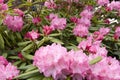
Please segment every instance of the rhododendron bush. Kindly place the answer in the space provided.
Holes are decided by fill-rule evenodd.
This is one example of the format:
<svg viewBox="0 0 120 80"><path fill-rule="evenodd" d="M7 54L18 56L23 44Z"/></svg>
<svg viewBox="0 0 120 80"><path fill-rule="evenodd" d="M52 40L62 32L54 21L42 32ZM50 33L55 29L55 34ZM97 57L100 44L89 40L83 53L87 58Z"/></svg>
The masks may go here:
<svg viewBox="0 0 120 80"><path fill-rule="evenodd" d="M98 0L0 0L0 74L0 80L120 80L120 1Z"/></svg>

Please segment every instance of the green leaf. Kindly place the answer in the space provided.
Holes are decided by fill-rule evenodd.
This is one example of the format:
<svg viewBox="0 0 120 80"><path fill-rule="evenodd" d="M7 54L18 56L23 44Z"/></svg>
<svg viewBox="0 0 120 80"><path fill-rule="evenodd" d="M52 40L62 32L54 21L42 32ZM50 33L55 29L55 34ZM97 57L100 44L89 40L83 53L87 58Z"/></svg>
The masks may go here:
<svg viewBox="0 0 120 80"><path fill-rule="evenodd" d="M25 47L22 51L22 52L26 51L30 49L34 46L33 44L29 44L29 45Z"/></svg>
<svg viewBox="0 0 120 80"><path fill-rule="evenodd" d="M21 52L24 58L29 59L27 60L32 60L33 58L33 56L28 53L24 52Z"/></svg>
<svg viewBox="0 0 120 80"><path fill-rule="evenodd" d="M49 36L50 41L55 42L53 43L65 44L63 42L56 38L50 37Z"/></svg>
<svg viewBox="0 0 120 80"><path fill-rule="evenodd" d="M0 49L4 49L4 47L5 49L4 40L1 34L0 35Z"/></svg>
<svg viewBox="0 0 120 80"><path fill-rule="evenodd" d="M32 42L30 41L26 41L24 42L20 42L19 41L18 46L25 46L30 43Z"/></svg>
<svg viewBox="0 0 120 80"><path fill-rule="evenodd" d="M103 57L99 56L95 58L88 63L91 65L93 65L101 61L103 59L101 58Z"/></svg>
<svg viewBox="0 0 120 80"><path fill-rule="evenodd" d="M18 79L24 77L31 75L32 75L39 72L38 68L37 70L32 71L24 73L21 74L14 78L14 79Z"/></svg>

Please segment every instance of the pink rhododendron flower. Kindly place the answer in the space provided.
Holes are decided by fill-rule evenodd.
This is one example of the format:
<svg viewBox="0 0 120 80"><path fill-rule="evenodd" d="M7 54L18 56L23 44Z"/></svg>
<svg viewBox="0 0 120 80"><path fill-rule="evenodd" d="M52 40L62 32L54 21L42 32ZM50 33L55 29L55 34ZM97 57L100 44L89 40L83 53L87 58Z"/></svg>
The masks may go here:
<svg viewBox="0 0 120 80"><path fill-rule="evenodd" d="M101 28L100 27L99 31L95 31L93 34L94 41L95 40L103 40L105 35L107 35L110 31L110 29L108 28L103 28L105 27Z"/></svg>
<svg viewBox="0 0 120 80"><path fill-rule="evenodd" d="M47 0L46 2L45 0L44 6L45 6L50 9L50 8L53 9L57 7L55 3L54 4L54 0Z"/></svg>
<svg viewBox="0 0 120 80"><path fill-rule="evenodd" d="M4 0L0 0L0 4L4 2Z"/></svg>
<svg viewBox="0 0 120 80"><path fill-rule="evenodd" d="M109 9L112 10L116 10L120 11L120 2L118 1L112 1L108 6Z"/></svg>
<svg viewBox="0 0 120 80"><path fill-rule="evenodd" d="M107 5L109 2L109 0L97 0L97 3L101 6Z"/></svg>
<svg viewBox="0 0 120 80"><path fill-rule="evenodd" d="M8 28L14 32L19 31L20 32L22 30L23 24L24 23L22 19L22 17L18 16L13 16L7 15L5 19L4 20L4 24L7 25Z"/></svg>
<svg viewBox="0 0 120 80"><path fill-rule="evenodd" d="M83 18L91 19L93 15L93 13L89 10L86 9L84 10L80 13L80 16Z"/></svg>
<svg viewBox="0 0 120 80"><path fill-rule="evenodd" d="M34 60L33 64L39 68L40 72L43 72L46 77L52 76L51 75L55 78L57 74L61 73L61 70L65 68L63 67L67 65L59 65L59 63L62 57L66 54L67 54L67 49L63 47L59 44L53 44L50 46L49 44L48 46L39 48L35 53L35 55L33 59Z"/></svg>
<svg viewBox="0 0 120 80"><path fill-rule="evenodd" d="M91 47L92 43L92 37L91 36L86 39L88 40L84 40L79 43L78 48L83 50L87 50Z"/></svg>
<svg viewBox="0 0 120 80"><path fill-rule="evenodd" d="M53 30L52 27L45 25L47 26L43 26L43 32L45 35L49 35Z"/></svg>
<svg viewBox="0 0 120 80"><path fill-rule="evenodd" d="M71 17L70 20L75 23L79 22L78 21L78 18L76 17Z"/></svg>
<svg viewBox="0 0 120 80"><path fill-rule="evenodd" d="M96 78L98 79L96 80L119 80L120 78L120 66L119 61L114 58L109 57L105 57L107 58L104 58L99 62L96 64L91 66L91 71L92 71L91 75L92 73L94 77L91 79L89 80L92 80Z"/></svg>
<svg viewBox="0 0 120 80"><path fill-rule="evenodd" d="M41 22L41 18L40 17L36 17L32 19L32 22L36 25Z"/></svg>
<svg viewBox="0 0 120 80"><path fill-rule="evenodd" d="M32 30L32 31L26 33L25 38L27 38L31 40L35 40L35 39L39 38L40 34L39 35L38 31L36 31Z"/></svg>
<svg viewBox="0 0 120 80"><path fill-rule="evenodd" d="M72 69L72 74L78 73L79 74L80 74L83 78L86 73L88 69L89 71L88 57L85 53L84 54L82 50L80 50L75 52L74 51L70 51L72 52L68 53L73 55L72 60L70 66L71 71Z"/></svg>
<svg viewBox="0 0 120 80"><path fill-rule="evenodd" d="M23 17L24 16L24 12L22 10L18 9L14 9L14 12L20 16Z"/></svg>
<svg viewBox="0 0 120 80"><path fill-rule="evenodd" d="M0 80L11 80L15 77L18 76L19 72L20 71L16 69L18 68L14 66L10 63L2 56L0 56L0 74L1 72L0 76Z"/></svg>
<svg viewBox="0 0 120 80"><path fill-rule="evenodd" d="M101 35L107 35L110 31L110 29L108 28L103 28L105 27L101 28L100 27L99 31Z"/></svg>
<svg viewBox="0 0 120 80"><path fill-rule="evenodd" d="M7 63L9 64L5 66L5 65L0 64L0 73L3 73L0 75L0 79L3 80L11 80L15 77L18 76L19 72L20 71L16 69L18 68L14 66L10 63Z"/></svg>
<svg viewBox="0 0 120 80"><path fill-rule="evenodd" d="M73 31L74 35L78 36L83 37L87 36L89 32L88 29L89 28L83 25L80 25L80 24L76 26Z"/></svg>
<svg viewBox="0 0 120 80"><path fill-rule="evenodd" d="M83 25L87 27L90 27L91 25L91 21L87 18L81 17L83 18L78 19L78 23L76 24L80 24Z"/></svg>
<svg viewBox="0 0 120 80"><path fill-rule="evenodd" d="M0 3L0 11L8 10L8 5L3 3Z"/></svg>
<svg viewBox="0 0 120 80"><path fill-rule="evenodd" d="M66 27L66 18L56 18L51 21L51 26L53 29L53 30L57 29L62 30Z"/></svg>
<svg viewBox="0 0 120 80"><path fill-rule="evenodd" d="M3 65L7 65L8 63L8 61L2 56L0 56L0 65L3 64Z"/></svg>
<svg viewBox="0 0 120 80"><path fill-rule="evenodd" d="M59 17L57 16L59 15L52 13L50 15L49 13L48 19L50 20L52 20Z"/></svg>
<svg viewBox="0 0 120 80"><path fill-rule="evenodd" d="M120 38L120 27L117 27L115 30L114 38L116 39L116 40Z"/></svg>

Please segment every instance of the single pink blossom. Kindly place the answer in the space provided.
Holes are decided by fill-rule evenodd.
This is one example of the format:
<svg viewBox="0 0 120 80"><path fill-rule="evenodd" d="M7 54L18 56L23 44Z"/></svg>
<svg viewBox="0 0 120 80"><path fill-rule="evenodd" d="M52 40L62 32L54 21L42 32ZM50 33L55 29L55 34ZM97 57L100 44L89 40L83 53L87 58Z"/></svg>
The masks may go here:
<svg viewBox="0 0 120 80"><path fill-rule="evenodd" d="M46 2L45 0L44 6L48 8L49 9L53 9L57 7L53 0L47 0Z"/></svg>
<svg viewBox="0 0 120 80"><path fill-rule="evenodd" d="M14 32L18 31L19 33L21 31L23 27L23 23L24 23L22 19L22 17L18 16L13 16L7 15L6 18L5 18L3 23L6 25L7 25L8 28Z"/></svg>
<svg viewBox="0 0 120 80"><path fill-rule="evenodd" d="M87 27L90 27L91 25L91 21L87 18L83 17L79 19L78 20L77 24L79 24L83 25Z"/></svg>
<svg viewBox="0 0 120 80"><path fill-rule="evenodd" d="M43 32L45 35L49 35L53 30L52 27L45 25L47 26L43 26Z"/></svg>
<svg viewBox="0 0 120 80"><path fill-rule="evenodd" d="M22 17L24 16L24 12L22 10L18 9L14 9L14 13L15 13Z"/></svg>
<svg viewBox="0 0 120 80"><path fill-rule="evenodd" d="M83 19L84 18L91 19L93 15L92 11L86 9L84 10L80 13L80 15Z"/></svg>
<svg viewBox="0 0 120 80"><path fill-rule="evenodd" d="M9 62L2 56L0 56L0 71L1 75L0 76L0 80L11 80L15 77L18 76L19 72L20 71L16 69L18 68L14 66Z"/></svg>
<svg viewBox="0 0 120 80"><path fill-rule="evenodd" d="M8 63L8 61L2 56L0 56L0 64L7 65Z"/></svg>
<svg viewBox="0 0 120 80"><path fill-rule="evenodd" d="M40 34L39 35L38 31L31 30L33 31L28 32L25 34L25 38L27 38L31 40L35 40L35 39L39 38Z"/></svg>
<svg viewBox="0 0 120 80"><path fill-rule="evenodd" d="M67 49L66 48L61 46L60 44L55 44L55 43L51 45L47 45L46 47L42 47L38 49L35 53L35 55L33 59L34 60L33 64L39 68L40 72L44 73L45 76L48 77L52 75L53 78L56 78L56 75L60 73L62 72L60 71L66 67L67 66L63 63L65 62L61 63L63 61L59 61L63 59L61 58L66 55L64 54L67 54ZM62 65L59 65L60 64Z"/></svg>
<svg viewBox="0 0 120 80"><path fill-rule="evenodd" d="M53 30L57 29L61 30L65 29L66 25L66 18L56 18L51 21L51 26L53 29Z"/></svg>
<svg viewBox="0 0 120 80"><path fill-rule="evenodd" d="M108 57L103 58L100 62L99 62L94 65L91 65L91 72L93 73L90 73L94 76L93 77L91 80L94 78L95 80L97 77L97 80L119 80L120 78L120 66L119 61L114 58Z"/></svg>
<svg viewBox="0 0 120 80"><path fill-rule="evenodd" d="M9 62L6 66L1 64L0 65L0 73L3 73L0 75L0 79L3 80L11 80L15 77L18 76L19 72L20 71L16 69L18 68L14 66L10 63Z"/></svg>
<svg viewBox="0 0 120 80"><path fill-rule="evenodd" d="M71 17L70 20L75 23L79 22L78 21L78 18L76 17Z"/></svg>
<svg viewBox="0 0 120 80"><path fill-rule="evenodd" d="M41 18L40 17L36 17L32 19L32 22L36 25L41 22Z"/></svg>
<svg viewBox="0 0 120 80"><path fill-rule="evenodd" d="M100 34L105 35L107 35L110 31L110 29L108 28L103 28L105 27L99 29Z"/></svg>
<svg viewBox="0 0 120 80"><path fill-rule="evenodd" d="M115 30L114 38L116 39L116 40L120 38L120 26L118 26Z"/></svg>
<svg viewBox="0 0 120 80"><path fill-rule="evenodd" d="M87 27L83 25L80 25L80 24L76 26L73 31L73 34L77 36L84 37L88 35L89 31L88 32L88 27Z"/></svg>
<svg viewBox="0 0 120 80"><path fill-rule="evenodd" d="M115 10L120 11L120 2L118 1L113 1L109 4L108 5L107 7L110 9L108 10Z"/></svg>
<svg viewBox="0 0 120 80"><path fill-rule="evenodd" d="M0 4L4 2L4 0L0 0Z"/></svg>
<svg viewBox="0 0 120 80"><path fill-rule="evenodd" d="M8 5L3 3L0 3L0 11L3 11L8 10Z"/></svg>
<svg viewBox="0 0 120 80"><path fill-rule="evenodd" d="M97 0L98 5L103 6L108 4L109 2L109 0Z"/></svg>
<svg viewBox="0 0 120 80"><path fill-rule="evenodd" d="M50 15L49 13L48 19L50 20L52 20L59 17L57 16L59 15L52 13Z"/></svg>

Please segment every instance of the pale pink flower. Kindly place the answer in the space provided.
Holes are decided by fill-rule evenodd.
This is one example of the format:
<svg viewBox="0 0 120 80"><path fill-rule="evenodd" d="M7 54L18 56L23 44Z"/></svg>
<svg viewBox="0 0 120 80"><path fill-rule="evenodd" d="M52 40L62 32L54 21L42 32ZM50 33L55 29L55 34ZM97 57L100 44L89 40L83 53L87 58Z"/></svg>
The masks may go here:
<svg viewBox="0 0 120 80"><path fill-rule="evenodd" d="M0 76L0 80L11 80L15 77L18 76L19 72L20 71L16 69L18 68L14 66L10 63L2 56L0 56L0 74L1 72Z"/></svg>
<svg viewBox="0 0 120 80"><path fill-rule="evenodd" d="M32 22L36 25L41 22L41 18L40 17L36 17L32 19Z"/></svg>
<svg viewBox="0 0 120 80"><path fill-rule="evenodd" d="M93 15L92 11L86 9L84 10L80 13L80 15L83 19L84 18L91 19Z"/></svg>
<svg viewBox="0 0 120 80"><path fill-rule="evenodd" d="M0 65L0 74L1 72L0 79L3 80L11 80L15 77L18 76L19 72L20 71L16 69L18 68L14 66L10 63L9 62L6 66L1 64Z"/></svg>
<svg viewBox="0 0 120 80"><path fill-rule="evenodd" d="M120 11L120 2L118 1L112 1L108 6L109 9L112 10L116 10Z"/></svg>
<svg viewBox="0 0 120 80"><path fill-rule="evenodd" d="M91 48L92 42L92 37L88 37L88 39L86 40L81 41L78 46L79 49L85 50L89 50L90 46Z"/></svg>
<svg viewBox="0 0 120 80"><path fill-rule="evenodd" d="M43 32L45 35L49 35L53 30L52 27L51 27L47 25L45 26L43 26Z"/></svg>
<svg viewBox="0 0 120 80"><path fill-rule="evenodd" d="M108 4L109 2L109 0L97 0L98 5L103 6Z"/></svg>
<svg viewBox="0 0 120 80"><path fill-rule="evenodd" d="M3 3L0 3L0 11L3 11L8 10L8 5Z"/></svg>
<svg viewBox="0 0 120 80"><path fill-rule="evenodd" d="M18 9L14 9L14 13L15 13L22 17L24 16L24 12L22 10Z"/></svg>
<svg viewBox="0 0 120 80"><path fill-rule="evenodd" d="M86 73L88 69L89 71L88 57L85 53L84 54L82 50L80 50L75 52L74 51L70 51L72 52L68 53L73 55L72 60L70 66L71 71L72 69L72 74L76 74L77 73L81 75L83 78Z"/></svg>
<svg viewBox="0 0 120 80"><path fill-rule="evenodd" d="M4 20L4 24L7 25L8 28L14 32L18 31L19 32L22 30L23 24L24 23L22 19L22 17L18 16L13 16L7 15L5 19Z"/></svg>
<svg viewBox="0 0 120 80"><path fill-rule="evenodd" d="M101 35L107 35L110 31L110 29L108 28L103 28L105 27L101 28L100 27L99 31Z"/></svg>
<svg viewBox="0 0 120 80"><path fill-rule="evenodd" d="M91 65L91 69L92 73L90 74L93 74L94 78L97 78L97 80L120 80L120 66L119 61L114 58L108 57L104 57L102 60L94 65Z"/></svg>
<svg viewBox="0 0 120 80"><path fill-rule="evenodd" d="M0 0L0 4L4 2L4 0Z"/></svg>
<svg viewBox="0 0 120 80"><path fill-rule="evenodd" d="M71 17L70 20L75 23L79 22L78 21L78 18L76 17Z"/></svg>
<svg viewBox="0 0 120 80"><path fill-rule="evenodd" d="M49 13L48 19L50 20L52 20L59 17L57 16L59 15L52 13L50 15Z"/></svg>
<svg viewBox="0 0 120 80"><path fill-rule="evenodd" d="M45 0L44 6L50 9L53 9L57 7L53 0L47 0L46 2Z"/></svg>
<svg viewBox="0 0 120 80"><path fill-rule="evenodd" d="M116 40L120 38L120 26L118 26L115 30L114 38L116 39Z"/></svg>
<svg viewBox="0 0 120 80"><path fill-rule="evenodd" d="M7 65L8 63L8 61L2 56L0 56L0 65L3 64L3 65Z"/></svg>
<svg viewBox="0 0 120 80"><path fill-rule="evenodd" d="M88 35L89 31L88 32L88 27L87 27L83 25L80 25L80 24L76 26L73 31L73 34L77 36L84 37Z"/></svg>
<svg viewBox="0 0 120 80"><path fill-rule="evenodd" d="M65 29L66 25L66 18L56 18L51 21L51 26L53 29L53 30L57 29L61 30Z"/></svg>
<svg viewBox="0 0 120 80"><path fill-rule="evenodd" d="M40 72L44 73L45 76L48 77L52 75L53 78L56 78L56 75L60 73L62 72L60 71L66 67L66 66L63 61L63 64L61 63L62 61L60 61L63 56L65 56L66 53L67 55L67 49L66 48L61 46L60 44L55 44L55 43L51 45L47 45L46 47L42 47L38 49L35 53L35 55L33 59L34 60L33 64L39 68ZM59 65L60 62L61 65Z"/></svg>
<svg viewBox="0 0 120 80"><path fill-rule="evenodd" d="M78 19L77 25L78 24L79 24L83 25L87 27L90 27L91 25L91 21L87 18L81 17L83 18Z"/></svg>
<svg viewBox="0 0 120 80"><path fill-rule="evenodd" d="M39 35L38 31L31 30L33 31L28 32L25 34L25 38L27 38L31 40L35 40L35 39L39 38L40 34Z"/></svg>

